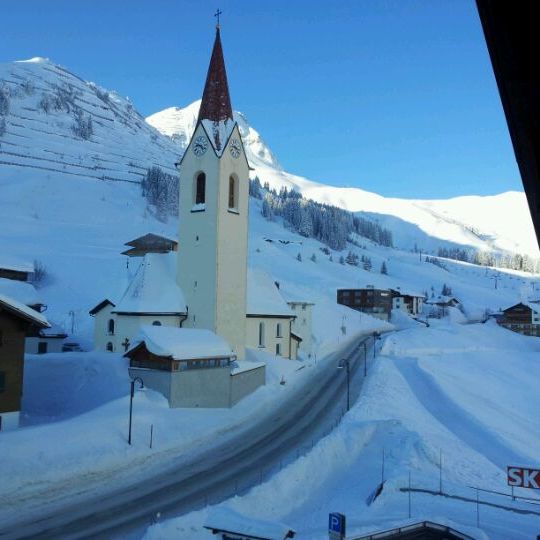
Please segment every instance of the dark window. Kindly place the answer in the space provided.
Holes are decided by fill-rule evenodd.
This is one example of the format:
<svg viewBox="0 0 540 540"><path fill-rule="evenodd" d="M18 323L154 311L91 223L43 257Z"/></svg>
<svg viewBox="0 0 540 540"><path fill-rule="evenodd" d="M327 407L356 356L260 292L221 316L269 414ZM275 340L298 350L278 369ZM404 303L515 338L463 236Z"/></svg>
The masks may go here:
<svg viewBox="0 0 540 540"><path fill-rule="evenodd" d="M281 344L279 343L277 344L276 345L276 355L281 355Z"/></svg>
<svg viewBox="0 0 540 540"><path fill-rule="evenodd" d="M276 337L281 338L282 336L281 323L277 323L276 328Z"/></svg>
<svg viewBox="0 0 540 540"><path fill-rule="evenodd" d="M235 177L231 175L229 179L229 189L228 204L229 208L233 209L237 209L236 192L236 182Z"/></svg>
<svg viewBox="0 0 540 540"><path fill-rule="evenodd" d="M160 326L163 324L158 320L154 321L153 321L152 325L156 326Z"/></svg>
<svg viewBox="0 0 540 540"><path fill-rule="evenodd" d="M4 392L5 388L5 372L0 372L0 393Z"/></svg>
<svg viewBox="0 0 540 540"><path fill-rule="evenodd" d="M38 342L38 354L43 354L47 353L47 350L48 346L47 342Z"/></svg>
<svg viewBox="0 0 540 540"><path fill-rule="evenodd" d="M196 185L196 191L195 204L205 204L205 190L206 178L205 173L201 173L197 176Z"/></svg>
<svg viewBox="0 0 540 540"><path fill-rule="evenodd" d="M264 347L265 337L265 331L264 324L265 323L261 322L259 324L259 347Z"/></svg>
<svg viewBox="0 0 540 540"><path fill-rule="evenodd" d="M110 352L113 352L113 346L112 342L108 342L106 346L106 350Z"/></svg>
<svg viewBox="0 0 540 540"><path fill-rule="evenodd" d="M108 324L108 334L110 335L114 335L115 325L115 323L113 319L109 319Z"/></svg>

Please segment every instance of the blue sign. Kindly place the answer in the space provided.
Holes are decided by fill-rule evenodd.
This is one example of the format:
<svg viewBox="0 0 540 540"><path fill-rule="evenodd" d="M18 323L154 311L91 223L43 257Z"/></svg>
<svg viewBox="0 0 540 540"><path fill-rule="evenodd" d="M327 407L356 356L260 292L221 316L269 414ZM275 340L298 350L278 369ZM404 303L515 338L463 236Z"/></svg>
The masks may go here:
<svg viewBox="0 0 540 540"><path fill-rule="evenodd" d="M338 513L329 513L329 522L328 527L329 533L334 533L344 537L346 533L345 531L346 521L345 515Z"/></svg>

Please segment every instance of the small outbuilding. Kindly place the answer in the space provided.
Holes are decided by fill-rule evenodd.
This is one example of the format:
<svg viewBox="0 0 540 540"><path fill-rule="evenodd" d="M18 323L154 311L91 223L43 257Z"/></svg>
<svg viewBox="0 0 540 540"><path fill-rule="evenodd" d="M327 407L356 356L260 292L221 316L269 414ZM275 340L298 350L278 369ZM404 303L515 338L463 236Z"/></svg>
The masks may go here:
<svg viewBox="0 0 540 540"><path fill-rule="evenodd" d="M33 328L42 329L50 327L47 321L43 315L20 302L4 295L0 294L0 426L0 431L18 427L23 387L24 365L24 351L26 334Z"/></svg>
<svg viewBox="0 0 540 540"><path fill-rule="evenodd" d="M129 373L133 377L140 377L146 386L162 393L167 399L171 408L184 407L222 408L230 407L260 386L265 384L265 363L236 362L236 356L226 341L209 330L199 329L176 328L163 326L142 326L140 332L133 345L124 355L130 359Z"/></svg>

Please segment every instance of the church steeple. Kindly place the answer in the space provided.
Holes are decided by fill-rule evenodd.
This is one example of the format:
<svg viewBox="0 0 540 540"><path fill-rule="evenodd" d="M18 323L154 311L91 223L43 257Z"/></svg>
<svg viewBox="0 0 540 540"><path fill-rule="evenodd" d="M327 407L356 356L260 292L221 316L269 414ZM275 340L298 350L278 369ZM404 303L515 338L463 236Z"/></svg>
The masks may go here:
<svg viewBox="0 0 540 540"><path fill-rule="evenodd" d="M216 123L228 120L232 120L233 116L229 92L224 59L220 36L220 28L218 24L216 28L216 35L207 76L200 108L198 120L209 120Z"/></svg>

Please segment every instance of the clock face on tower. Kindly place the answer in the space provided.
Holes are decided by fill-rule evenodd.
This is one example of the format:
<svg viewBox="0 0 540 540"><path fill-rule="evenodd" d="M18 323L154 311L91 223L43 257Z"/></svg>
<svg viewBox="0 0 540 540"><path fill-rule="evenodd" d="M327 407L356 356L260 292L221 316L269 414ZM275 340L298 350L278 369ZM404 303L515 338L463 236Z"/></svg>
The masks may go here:
<svg viewBox="0 0 540 540"><path fill-rule="evenodd" d="M194 154L199 157L203 155L206 151L208 147L208 141L203 135L199 136L194 140L193 149Z"/></svg>
<svg viewBox="0 0 540 540"><path fill-rule="evenodd" d="M241 145L239 140L237 139L232 139L229 149L232 156L235 159L239 157L241 152Z"/></svg>

